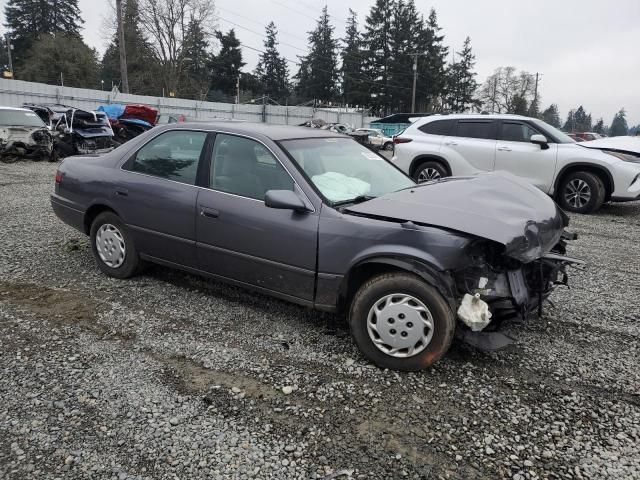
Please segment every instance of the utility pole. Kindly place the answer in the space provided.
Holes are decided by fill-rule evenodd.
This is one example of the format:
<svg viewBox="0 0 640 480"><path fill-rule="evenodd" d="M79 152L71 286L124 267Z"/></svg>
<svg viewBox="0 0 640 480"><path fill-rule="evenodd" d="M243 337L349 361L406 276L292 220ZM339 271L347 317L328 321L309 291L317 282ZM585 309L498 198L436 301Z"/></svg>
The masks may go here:
<svg viewBox="0 0 640 480"><path fill-rule="evenodd" d="M412 98L411 113L415 113L416 90L417 82L418 60L418 56L423 55L427 55L423 53L414 53L408 55L414 57L413 70L414 74L413 79Z"/></svg>
<svg viewBox="0 0 640 480"><path fill-rule="evenodd" d="M128 75L127 68L125 37L124 32L122 0L116 0L118 32L119 55L120 59L121 82L123 93L129 93Z"/></svg>
<svg viewBox="0 0 640 480"><path fill-rule="evenodd" d="M14 73L12 59L12 50L13 46L12 46L9 34L7 33L5 36L7 49L9 66L9 70L11 73L11 78L13 79L15 78Z"/></svg>
<svg viewBox="0 0 640 480"><path fill-rule="evenodd" d="M240 94L240 78L241 74L239 73L237 78L236 87L236 104L239 104Z"/></svg>

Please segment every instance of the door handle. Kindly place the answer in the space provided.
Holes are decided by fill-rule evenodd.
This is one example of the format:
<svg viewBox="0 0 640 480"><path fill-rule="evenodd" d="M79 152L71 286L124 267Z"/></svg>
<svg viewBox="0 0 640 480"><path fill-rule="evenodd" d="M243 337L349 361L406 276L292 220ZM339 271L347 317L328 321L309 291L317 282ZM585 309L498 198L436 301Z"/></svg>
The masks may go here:
<svg viewBox="0 0 640 480"><path fill-rule="evenodd" d="M218 218L219 214L218 210L206 207L201 207L200 211L200 215L204 217L211 218Z"/></svg>
<svg viewBox="0 0 640 480"><path fill-rule="evenodd" d="M127 190L123 188L117 188L115 191L115 195L124 197L128 196L128 190Z"/></svg>
<svg viewBox="0 0 640 480"><path fill-rule="evenodd" d="M456 146L459 144L456 142L452 142L453 141L449 142L445 142L445 145L450 146Z"/></svg>
<svg viewBox="0 0 640 480"><path fill-rule="evenodd" d="M498 147L497 151L503 151L508 152L512 151L512 149L508 147Z"/></svg>

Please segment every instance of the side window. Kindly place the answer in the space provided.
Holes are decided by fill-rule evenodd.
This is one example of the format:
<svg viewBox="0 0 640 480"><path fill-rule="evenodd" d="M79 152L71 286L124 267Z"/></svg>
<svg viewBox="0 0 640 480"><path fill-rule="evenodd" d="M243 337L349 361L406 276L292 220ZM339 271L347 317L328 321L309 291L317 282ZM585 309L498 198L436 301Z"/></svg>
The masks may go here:
<svg viewBox="0 0 640 480"><path fill-rule="evenodd" d="M446 136L450 134L452 127L454 123L454 120L449 119L445 120L438 120L427 123L419 127L419 130L426 134L439 135Z"/></svg>
<svg viewBox="0 0 640 480"><path fill-rule="evenodd" d="M504 141L523 142L529 142L532 135L541 133L526 124L518 122L504 122L503 120L499 138Z"/></svg>
<svg viewBox="0 0 640 480"><path fill-rule="evenodd" d="M263 200L266 192L270 190L294 190L294 183L292 178L266 147L255 141L244 137L222 134L218 134L215 141L210 178L210 187L213 189L259 200Z"/></svg>
<svg viewBox="0 0 640 480"><path fill-rule="evenodd" d="M483 121L459 120L457 126L455 136L462 137L480 139L496 139L496 121Z"/></svg>
<svg viewBox="0 0 640 480"><path fill-rule="evenodd" d="M170 131L162 134L152 140L139 150L129 170L192 185L195 184L199 160L207 136L206 132L180 131Z"/></svg>

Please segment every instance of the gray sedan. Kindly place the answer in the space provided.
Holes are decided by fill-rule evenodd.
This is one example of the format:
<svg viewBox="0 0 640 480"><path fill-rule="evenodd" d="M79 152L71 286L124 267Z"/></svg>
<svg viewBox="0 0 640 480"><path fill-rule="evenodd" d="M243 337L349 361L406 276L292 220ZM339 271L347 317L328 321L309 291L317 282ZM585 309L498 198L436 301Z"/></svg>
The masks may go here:
<svg viewBox="0 0 640 480"><path fill-rule="evenodd" d="M332 132L295 127L225 122L206 124L176 124L155 128L104 156L69 157L60 165L51 204L60 219L90 236L97 265L105 274L118 278L132 277L148 261L239 285L319 310L346 313L355 342L367 358L381 367L416 371L435 363L448 349L455 335L479 345L498 330L503 319L537 312L558 281L566 282L565 267L577 261L565 256L567 217L544 193L513 176L495 173L416 184L389 162L351 139Z"/></svg>

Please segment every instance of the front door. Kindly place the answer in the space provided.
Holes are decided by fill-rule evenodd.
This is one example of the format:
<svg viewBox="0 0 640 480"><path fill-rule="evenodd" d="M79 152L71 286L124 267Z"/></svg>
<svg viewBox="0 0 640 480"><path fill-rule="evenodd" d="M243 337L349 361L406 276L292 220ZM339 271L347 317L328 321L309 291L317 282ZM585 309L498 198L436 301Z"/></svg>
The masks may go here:
<svg viewBox="0 0 640 480"><path fill-rule="evenodd" d="M195 265L195 220L197 193L196 180L200 159L203 155L207 133L200 131L175 130L163 133L154 138L141 148L125 164L119 174L118 187L112 192L114 205L132 232L137 246L140 253L182 265L191 266Z"/></svg>
<svg viewBox="0 0 640 480"><path fill-rule="evenodd" d="M266 146L255 140L241 136L216 134L209 175L209 188L201 189L198 195L196 228L199 268L220 276L292 297L313 302L315 282L318 221L318 212L303 213L266 207L264 203L265 193L269 190L293 190L302 195L294 180Z"/></svg>
<svg viewBox="0 0 640 480"><path fill-rule="evenodd" d="M548 194L552 186L556 167L558 144L550 143L544 148L530 141L532 135L543 134L527 123L519 121L505 120L501 122L496 152L495 170L503 170L523 178Z"/></svg>

